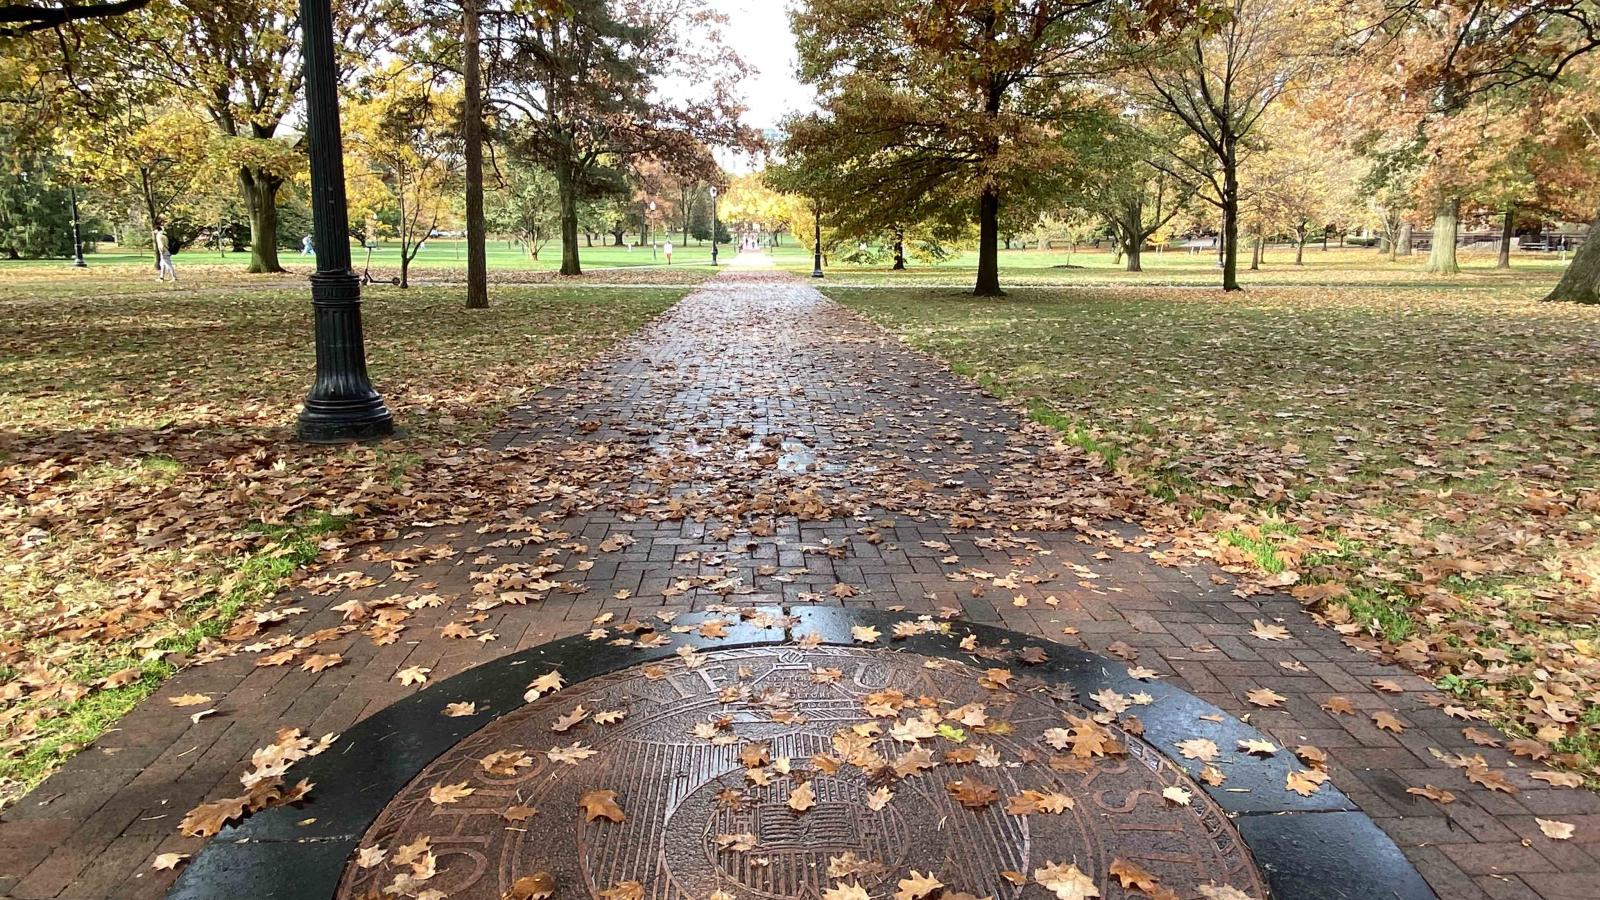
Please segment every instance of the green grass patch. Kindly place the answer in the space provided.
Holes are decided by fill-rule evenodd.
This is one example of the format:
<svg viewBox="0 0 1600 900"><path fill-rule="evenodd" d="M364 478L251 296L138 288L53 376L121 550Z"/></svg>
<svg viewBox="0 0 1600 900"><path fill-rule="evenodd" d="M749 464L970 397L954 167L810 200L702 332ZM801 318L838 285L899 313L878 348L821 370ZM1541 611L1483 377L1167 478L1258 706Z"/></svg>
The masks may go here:
<svg viewBox="0 0 1600 900"><path fill-rule="evenodd" d="M26 792L66 757L97 739L178 670L163 659L148 659L126 644L102 647L103 655L77 662L68 669L74 680L87 684L131 668L139 670L138 679L119 687L100 690L60 708L53 717L43 720L22 755L0 759L0 800L8 801ZM320 537L343 529L349 519L319 513L293 525L264 526L260 529L269 539L264 546L238 561L230 570L231 588L225 593L212 591L179 610L179 630L155 644L161 655L194 653L203 640L221 635L240 613L271 598L297 570L315 560Z"/></svg>

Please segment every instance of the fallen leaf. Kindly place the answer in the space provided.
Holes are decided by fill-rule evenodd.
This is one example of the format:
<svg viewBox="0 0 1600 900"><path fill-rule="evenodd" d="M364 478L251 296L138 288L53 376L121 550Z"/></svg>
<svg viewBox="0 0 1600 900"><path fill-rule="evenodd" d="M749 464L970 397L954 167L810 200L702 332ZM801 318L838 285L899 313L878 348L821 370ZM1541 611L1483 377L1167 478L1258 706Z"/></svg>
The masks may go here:
<svg viewBox="0 0 1600 900"><path fill-rule="evenodd" d="M910 870L907 877L899 880L893 900L920 900L944 887L943 883L935 878L930 874L922 874L915 870Z"/></svg>
<svg viewBox="0 0 1600 900"><path fill-rule="evenodd" d="M1568 840L1573 837L1575 830L1575 825L1541 818L1536 818L1536 822L1544 835L1553 840Z"/></svg>
<svg viewBox="0 0 1600 900"><path fill-rule="evenodd" d="M1291 638L1290 631L1284 626L1266 623L1259 619L1255 619L1250 633L1255 637L1264 641L1285 641Z"/></svg>
<svg viewBox="0 0 1600 900"><path fill-rule="evenodd" d="M160 854L153 859L152 868L156 870L174 870L181 863L189 858L189 854L184 854L169 852Z"/></svg>
<svg viewBox="0 0 1600 900"><path fill-rule="evenodd" d="M474 793L475 789L469 786L466 781L447 785L441 783L430 787L429 798L432 803L439 805L454 803Z"/></svg>
<svg viewBox="0 0 1600 900"><path fill-rule="evenodd" d="M810 809L816 805L815 794L810 782L805 782L791 790L787 803L788 807L797 812L803 812Z"/></svg>
<svg viewBox="0 0 1600 900"><path fill-rule="evenodd" d="M1033 874L1035 881L1041 886L1053 892L1058 900L1086 900L1102 896L1095 882L1073 864L1063 866L1057 863L1047 861L1044 867L1036 869Z"/></svg>
<svg viewBox="0 0 1600 900"><path fill-rule="evenodd" d="M586 821L593 821L597 818L604 818L614 823L622 823L625 819L625 814L616 802L617 792L610 790L594 790L586 793L580 798L579 804L586 814Z"/></svg>

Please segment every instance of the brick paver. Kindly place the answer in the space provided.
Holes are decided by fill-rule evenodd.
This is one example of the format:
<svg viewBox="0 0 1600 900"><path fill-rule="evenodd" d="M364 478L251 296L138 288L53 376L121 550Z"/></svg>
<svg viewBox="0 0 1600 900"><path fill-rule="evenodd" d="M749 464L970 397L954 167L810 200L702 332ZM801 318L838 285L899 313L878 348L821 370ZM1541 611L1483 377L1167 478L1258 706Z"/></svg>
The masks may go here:
<svg viewBox="0 0 1600 900"><path fill-rule="evenodd" d="M329 567L280 604L304 609L249 640L312 643L288 666L257 666L261 652L238 652L186 670L0 818L0 892L19 898L155 897L172 881L150 865L161 852L194 853L200 842L176 834L183 813L205 799L236 794L251 752L284 726L316 734L338 731L418 688L400 685L396 672L420 665L434 682L495 657L595 626L716 605L840 604L927 611L956 608L966 616L1134 660L1266 731L1286 746L1313 745L1327 751L1333 780L1392 836L1443 898L1600 897L1600 798L1582 789L1555 788L1529 777L1540 765L1470 741L1424 680L1349 647L1285 596L1240 597L1211 569L1160 566L1148 557L1155 543L1120 515L1133 506L1123 486L980 390L789 277L737 270L708 283L590 369L515 411L491 447L544 454L526 474L539 503L514 503L485 520L422 522ZM1479 756L1519 792L1493 791L1468 781L1456 755ZM194 721L168 698L193 693L215 696L217 713ZM374 640L373 613L404 609L404 629L392 640ZM1286 625L1292 639L1269 642L1250 636L1255 618ZM297 666L307 652L343 654L343 663L314 674ZM1266 686L1287 698L1280 709L1254 708L1244 694ZM1571 841L1545 838L1536 817L1576 825ZM1446 806L1406 791L1426 784L1446 789L1456 800ZM1389 710L1407 725L1401 734L1379 729L1369 714ZM1347 697L1356 714L1336 715L1322 709L1331 696ZM464 623L475 637L447 638L441 628ZM1375 678L1395 682L1400 694L1374 689Z"/></svg>

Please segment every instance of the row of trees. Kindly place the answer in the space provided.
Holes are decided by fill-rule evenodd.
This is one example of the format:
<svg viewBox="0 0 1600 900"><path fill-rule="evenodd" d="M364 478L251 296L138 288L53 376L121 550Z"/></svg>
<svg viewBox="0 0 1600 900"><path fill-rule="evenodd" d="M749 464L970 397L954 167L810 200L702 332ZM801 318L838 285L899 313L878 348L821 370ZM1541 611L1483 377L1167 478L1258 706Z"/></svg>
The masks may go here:
<svg viewBox="0 0 1600 900"><path fill-rule="evenodd" d="M1429 271L1455 273L1456 232L1464 215L1493 216L1505 224L1504 263L1517 217L1589 220L1600 194L1600 169L1591 148L1600 93L1594 54L1600 14L1591 0L1360 0L1136 0L808 0L793 15L804 78L818 87L820 110L786 122L785 162L770 172L769 183L826 210L837 240L875 240L899 247L908 233L978 243L977 294L1000 294L997 251L1001 240L1051 227L1070 232L1085 219L1111 232L1134 271L1145 243L1185 222L1209 220L1221 243L1223 289L1236 290L1243 249L1261 247L1270 236L1287 237L1298 246L1358 223L1382 234L1388 253L1408 248L1411 222L1432 230ZM1600 241L1590 241L1552 298L1600 301Z"/></svg>
<svg viewBox="0 0 1600 900"><path fill-rule="evenodd" d="M565 274L579 274L579 236L618 232L626 206L660 190L658 210L672 200L699 199L719 177L709 146L755 147L760 139L741 125L733 82L744 74L744 64L719 41L716 16L694 0L334 0L335 30L340 56L353 228L394 230L407 266L423 238L445 220L459 217L469 237L469 306L487 303L482 248L492 212L500 229L521 234L534 249L559 235ZM280 204L305 184L305 151L295 126L301 117L302 80L297 0L171 0L161 4L122 3L113 15L63 16L35 6L34 21L0 29L5 61L0 67L0 125L46 149L72 147L71 171L62 179L90 185L103 204L197 233L236 216L249 224L250 272L280 271ZM664 82L691 77L705 86L699 100L670 100L655 88Z"/></svg>

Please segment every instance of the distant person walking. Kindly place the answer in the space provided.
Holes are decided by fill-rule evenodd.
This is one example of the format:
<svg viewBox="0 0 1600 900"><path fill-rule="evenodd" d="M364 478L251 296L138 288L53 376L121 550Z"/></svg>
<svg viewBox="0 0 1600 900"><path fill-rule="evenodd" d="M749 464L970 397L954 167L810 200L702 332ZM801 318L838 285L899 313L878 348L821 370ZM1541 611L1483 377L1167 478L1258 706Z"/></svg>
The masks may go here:
<svg viewBox="0 0 1600 900"><path fill-rule="evenodd" d="M674 248L671 241L667 240L664 244L663 248L666 261L666 264L670 266L672 262L672 257Z"/></svg>
<svg viewBox="0 0 1600 900"><path fill-rule="evenodd" d="M313 240L312 236L308 234L303 237L302 242L302 246L300 255L305 256L314 256L314 251Z"/></svg>
<svg viewBox="0 0 1600 900"><path fill-rule="evenodd" d="M155 224L152 235L153 244L158 258L158 281L165 282L169 274L174 284L178 280L172 260L169 240L159 220Z"/></svg>

